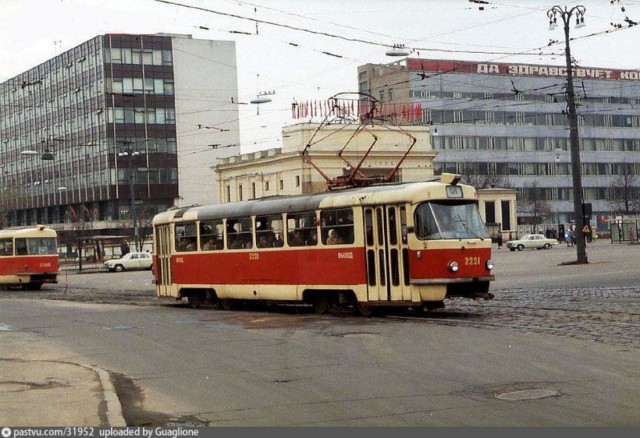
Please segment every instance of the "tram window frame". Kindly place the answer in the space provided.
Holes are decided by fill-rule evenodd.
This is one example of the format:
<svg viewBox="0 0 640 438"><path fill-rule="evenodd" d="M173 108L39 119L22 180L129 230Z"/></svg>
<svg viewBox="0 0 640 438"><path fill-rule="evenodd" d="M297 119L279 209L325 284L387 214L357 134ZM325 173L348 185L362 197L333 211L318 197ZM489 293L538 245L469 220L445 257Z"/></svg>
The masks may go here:
<svg viewBox="0 0 640 438"><path fill-rule="evenodd" d="M216 251L224 249L224 224L222 219L214 219L216 220L201 221L199 225L200 233L200 249L203 251Z"/></svg>
<svg viewBox="0 0 640 438"><path fill-rule="evenodd" d="M257 248L270 248L280 246L275 244L276 241L281 241L282 237L282 214L271 214L273 215L256 216L255 219L256 243ZM280 239L276 239L276 236L280 236Z"/></svg>
<svg viewBox="0 0 640 438"><path fill-rule="evenodd" d="M176 223L174 229L174 244L176 252L191 252L196 251L198 247L197 232L197 227L195 222L186 222L184 223Z"/></svg>
<svg viewBox="0 0 640 438"><path fill-rule="evenodd" d="M0 239L0 256L13 256L13 249L14 247L12 238L2 238L4 239Z"/></svg>
<svg viewBox="0 0 640 438"><path fill-rule="evenodd" d="M354 221L353 208L349 207L350 208L344 208L324 209L320 211L320 218L322 242L326 244L330 231L335 229L335 232L341 241L342 242L337 244L353 244L355 239L354 228Z"/></svg>
<svg viewBox="0 0 640 438"><path fill-rule="evenodd" d="M310 246L314 246L318 244L318 240L316 237L315 244L311 237L314 232L318 235L318 221L316 211L307 211L305 212L289 213L286 215L287 237L287 243L289 247ZM297 232L299 234L298 239L294 238Z"/></svg>
<svg viewBox="0 0 640 438"><path fill-rule="evenodd" d="M239 250L246 249L254 249L253 236L253 221L251 216L245 216L247 217L231 218L226 219L225 231L226 235L227 249Z"/></svg>

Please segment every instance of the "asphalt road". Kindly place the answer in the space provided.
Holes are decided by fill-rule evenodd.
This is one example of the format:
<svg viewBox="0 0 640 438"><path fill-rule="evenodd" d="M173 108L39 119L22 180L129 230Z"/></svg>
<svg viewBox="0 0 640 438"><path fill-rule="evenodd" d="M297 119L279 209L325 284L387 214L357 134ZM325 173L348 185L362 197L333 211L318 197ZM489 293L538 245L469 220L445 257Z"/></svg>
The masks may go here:
<svg viewBox="0 0 640 438"><path fill-rule="evenodd" d="M35 292L3 291L0 309L0 324L41 337L41 342L74 353L67 360L79 360L109 370L118 390L128 425L294 426L640 426L640 339L639 247L598 242L587 247L590 265L561 264L575 260L575 248L558 247L548 251L510 252L504 248L495 252L497 280L492 288L497 298L490 301L454 300L445 308L418 317L405 313L369 318L340 315L318 316L305 309L282 308L236 311L194 310L179 302L156 300L149 271L135 272L62 275L60 284Z"/></svg>

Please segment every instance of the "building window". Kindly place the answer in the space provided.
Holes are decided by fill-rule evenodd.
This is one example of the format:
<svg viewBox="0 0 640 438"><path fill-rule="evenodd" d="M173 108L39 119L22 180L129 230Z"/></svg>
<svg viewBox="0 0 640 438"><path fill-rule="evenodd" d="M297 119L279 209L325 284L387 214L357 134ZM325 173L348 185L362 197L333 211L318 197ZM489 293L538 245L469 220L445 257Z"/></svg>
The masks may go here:
<svg viewBox="0 0 640 438"><path fill-rule="evenodd" d="M256 184L254 183L252 183L251 188L252 194L252 198L255 199L256 197Z"/></svg>
<svg viewBox="0 0 640 438"><path fill-rule="evenodd" d="M279 180L279 184L280 190L283 190L284 188L284 182L281 178L281 180Z"/></svg>
<svg viewBox="0 0 640 438"><path fill-rule="evenodd" d="M510 202L505 200L504 200L502 201L501 201L502 223L502 229L505 230L510 230L512 229L511 222L510 217L511 219L510 208Z"/></svg>
<svg viewBox="0 0 640 438"><path fill-rule="evenodd" d="M238 200L241 201L243 200L243 188L241 184L239 185L238 186Z"/></svg>
<svg viewBox="0 0 640 438"><path fill-rule="evenodd" d="M488 223L495 223L495 202L493 201L486 201L485 204L485 222Z"/></svg>
<svg viewBox="0 0 640 438"><path fill-rule="evenodd" d="M299 187L300 185L300 177L298 174L295 178L295 183L296 187Z"/></svg>
<svg viewBox="0 0 640 438"><path fill-rule="evenodd" d="M225 188L226 188L226 202L231 202L231 188L228 184Z"/></svg>
<svg viewBox="0 0 640 438"><path fill-rule="evenodd" d="M172 58L172 54L171 50L163 50L162 53L162 61L163 65L168 66L169 66L173 65Z"/></svg>
<svg viewBox="0 0 640 438"><path fill-rule="evenodd" d="M269 181L265 181L264 186L264 188L265 192L269 191Z"/></svg>

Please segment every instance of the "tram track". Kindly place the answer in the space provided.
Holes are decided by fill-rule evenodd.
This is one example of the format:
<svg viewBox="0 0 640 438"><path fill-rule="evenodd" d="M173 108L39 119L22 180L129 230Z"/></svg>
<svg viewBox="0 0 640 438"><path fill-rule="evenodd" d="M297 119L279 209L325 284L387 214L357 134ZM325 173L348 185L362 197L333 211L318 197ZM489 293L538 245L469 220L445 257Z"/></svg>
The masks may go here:
<svg viewBox="0 0 640 438"><path fill-rule="evenodd" d="M446 308L417 314L412 312L390 311L372 319L340 312L332 316L339 318L353 318L353 323L363 323L380 318L415 321L421 323L515 330L525 332L550 334L640 348L640 339L635 335L640 327L640 289L633 287L618 288L542 288L527 290L499 290L492 301L446 300ZM48 286L39 291L3 290L0 298L61 300L100 304L115 304L153 306L182 306L180 302L158 298L153 290L124 287L116 290L90 285L86 286L60 284ZM282 306L269 306L261 308L250 307L246 310L308 318L314 314L311 308L288 309ZM218 312L206 308L204 312Z"/></svg>

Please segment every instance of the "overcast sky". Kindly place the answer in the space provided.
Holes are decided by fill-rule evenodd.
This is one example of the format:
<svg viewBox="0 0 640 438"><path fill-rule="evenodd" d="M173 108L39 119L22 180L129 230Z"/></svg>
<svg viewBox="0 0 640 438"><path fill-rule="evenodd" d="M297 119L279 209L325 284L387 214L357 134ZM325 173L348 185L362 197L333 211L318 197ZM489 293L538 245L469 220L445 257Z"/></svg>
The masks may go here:
<svg viewBox="0 0 640 438"><path fill-rule="evenodd" d="M248 102L259 93L275 91L271 102L258 106L249 104L240 106L240 135L243 152L281 146L281 127L298 121L291 119L291 102L328 98L339 92L357 92L357 66L368 63L387 63L398 60L384 55L390 45L403 44L413 51L410 57L563 65L563 26L549 32L547 12L554 5L571 7L580 4L586 7L585 28L571 29L573 57L583 66L640 70L640 26L628 27L625 18L640 23L640 0L589 0L565 3L537 0L503 0L481 4L466 0L170 0L0 0L0 81L4 81L101 33L170 33L189 34L196 38L236 41L240 102ZM615 31L611 23L624 25L622 29ZM548 46L551 39L562 43ZM181 4L203 9L175 5Z"/></svg>

